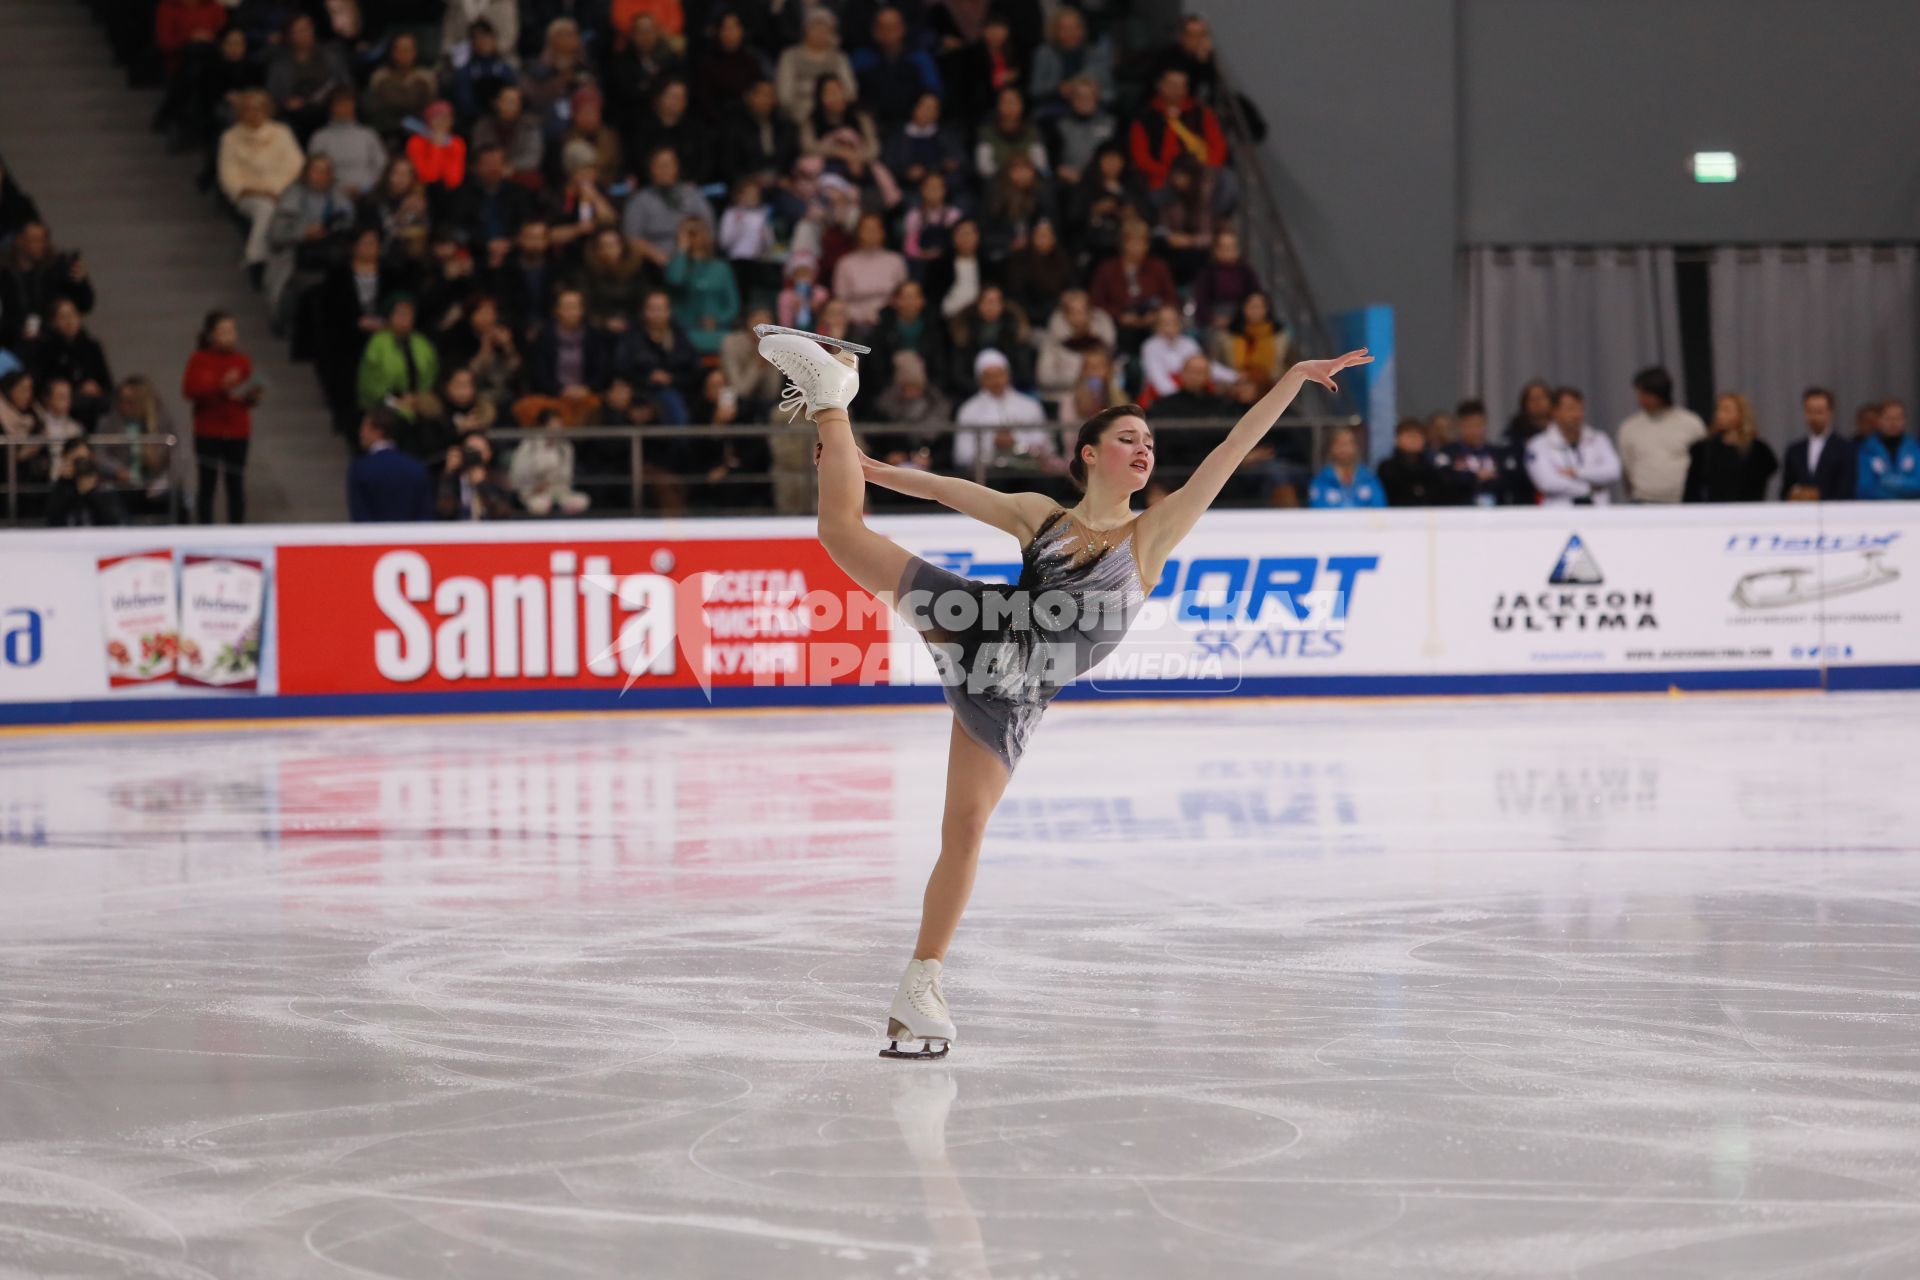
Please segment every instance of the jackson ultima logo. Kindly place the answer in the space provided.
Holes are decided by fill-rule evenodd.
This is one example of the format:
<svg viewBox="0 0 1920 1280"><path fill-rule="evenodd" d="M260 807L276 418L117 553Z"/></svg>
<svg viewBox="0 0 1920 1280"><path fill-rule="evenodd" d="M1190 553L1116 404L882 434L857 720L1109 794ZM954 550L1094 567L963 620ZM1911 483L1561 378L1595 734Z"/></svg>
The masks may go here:
<svg viewBox="0 0 1920 1280"><path fill-rule="evenodd" d="M1547 577L1548 590L1520 591L1498 595L1492 610L1492 626L1496 631L1567 632L1657 629L1654 592L1607 587L1598 561L1577 533L1571 536Z"/></svg>

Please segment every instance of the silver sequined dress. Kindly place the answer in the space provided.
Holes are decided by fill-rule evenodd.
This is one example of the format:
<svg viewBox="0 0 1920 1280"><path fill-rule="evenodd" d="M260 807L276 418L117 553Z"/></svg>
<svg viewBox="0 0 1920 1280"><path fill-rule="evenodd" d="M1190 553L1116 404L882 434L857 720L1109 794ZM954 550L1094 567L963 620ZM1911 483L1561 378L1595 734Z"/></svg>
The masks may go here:
<svg viewBox="0 0 1920 1280"><path fill-rule="evenodd" d="M896 607L928 643L941 674L946 699L969 735L999 756L1012 773L1048 705L1061 688L1099 663L1123 637L1146 599L1132 547L1135 522L1102 533L1085 528L1063 508L1055 508L1026 547L1019 582L1011 587L971 580L913 556L903 573Z"/></svg>

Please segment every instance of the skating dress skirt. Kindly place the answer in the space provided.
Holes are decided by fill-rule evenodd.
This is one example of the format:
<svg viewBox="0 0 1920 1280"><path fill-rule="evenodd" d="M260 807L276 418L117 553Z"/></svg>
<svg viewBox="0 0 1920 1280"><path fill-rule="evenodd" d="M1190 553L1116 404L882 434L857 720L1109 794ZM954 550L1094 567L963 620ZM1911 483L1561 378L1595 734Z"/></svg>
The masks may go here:
<svg viewBox="0 0 1920 1280"><path fill-rule="evenodd" d="M940 673L946 699L966 732L1004 762L1010 774L1016 767L1048 704L1063 687L1104 659L1123 638L1146 598L1133 552L1134 522L1103 533L1085 529L1063 508L1054 509L1025 549L1019 582L1012 587L974 581L913 556L902 575L896 608L927 642Z"/></svg>

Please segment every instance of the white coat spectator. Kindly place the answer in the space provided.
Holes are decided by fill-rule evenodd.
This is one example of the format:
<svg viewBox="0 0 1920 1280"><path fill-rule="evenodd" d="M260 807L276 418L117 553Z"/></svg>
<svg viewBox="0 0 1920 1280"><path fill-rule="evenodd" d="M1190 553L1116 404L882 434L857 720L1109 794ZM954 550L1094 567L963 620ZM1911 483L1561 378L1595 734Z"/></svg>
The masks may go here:
<svg viewBox="0 0 1920 1280"><path fill-rule="evenodd" d="M955 421L962 426L989 426L1003 428L996 432L960 432L955 435L953 457L956 468L971 468L983 449L988 459L1010 453L1045 459L1055 453L1054 433L1047 429L1044 408L1038 400L1012 389L1010 360L998 349L986 348L975 357L974 371L979 390L960 405Z"/></svg>
<svg viewBox="0 0 1920 1280"><path fill-rule="evenodd" d="M1706 428L1697 414L1673 404L1674 386L1672 377L1664 368L1642 370L1633 380L1640 411L1626 419L1618 429L1619 451L1630 499L1640 503L1679 503L1683 499L1692 446L1706 437Z"/></svg>
<svg viewBox="0 0 1920 1280"><path fill-rule="evenodd" d="M216 170L222 191L249 221L250 227L243 256L243 265L264 267L269 255L269 230L279 196L301 176L306 161L291 129L271 119L272 103L264 91L253 90L242 96L238 121L221 136Z"/></svg>
<svg viewBox="0 0 1920 1280"><path fill-rule="evenodd" d="M1529 440L1525 455L1528 474L1546 506L1605 505L1610 502L1610 487L1621 479L1621 462L1608 436L1585 423L1586 406L1581 392L1563 387L1554 393L1552 426Z"/></svg>
<svg viewBox="0 0 1920 1280"><path fill-rule="evenodd" d="M590 503L588 496L573 489L575 458L573 444L561 437L565 419L558 410L548 409L541 414L538 423L544 433L524 440L513 451L509 465L509 482L525 508L531 515L543 517L558 513L572 517L583 513Z"/></svg>

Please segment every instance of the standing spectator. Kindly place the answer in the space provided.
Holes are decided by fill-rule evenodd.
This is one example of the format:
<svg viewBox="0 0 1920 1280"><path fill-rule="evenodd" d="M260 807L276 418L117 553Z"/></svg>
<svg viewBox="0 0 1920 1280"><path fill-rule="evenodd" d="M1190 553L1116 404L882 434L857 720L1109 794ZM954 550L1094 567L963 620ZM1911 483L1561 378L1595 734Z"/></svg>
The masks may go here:
<svg viewBox="0 0 1920 1280"><path fill-rule="evenodd" d="M44 385L55 379L66 379L74 388L80 418L90 422L106 409L106 400L112 380L103 346L84 328L79 308L70 296L56 298L38 337L24 352L24 362L38 384Z"/></svg>
<svg viewBox="0 0 1920 1280"><path fill-rule="evenodd" d="M960 405L955 419L956 425L997 428L992 431L963 431L955 434L952 460L955 468L970 469L981 459L990 468L1045 466L1058 456L1052 432L1045 428L1045 411L1038 401L1013 389L1011 371L1007 356L994 348L981 349L973 361L974 378L979 390Z"/></svg>
<svg viewBox="0 0 1920 1280"><path fill-rule="evenodd" d="M1619 426L1619 452L1631 500L1641 503L1673 503L1683 500L1692 445L1706 437L1706 428L1697 415L1673 404L1674 382L1665 368L1649 368L1636 375L1633 383L1640 410Z"/></svg>
<svg viewBox="0 0 1920 1280"><path fill-rule="evenodd" d="M878 214L865 214L858 221L855 250L841 256L834 268L832 294L846 305L851 322L860 329L873 325L899 285L908 278L907 265L902 255L887 248L885 224Z"/></svg>
<svg viewBox="0 0 1920 1280"><path fill-rule="evenodd" d="M47 502L46 523L51 527L117 526L126 523L126 513L119 495L97 467L88 440L76 437L66 445L55 473L55 483Z"/></svg>
<svg viewBox="0 0 1920 1280"><path fill-rule="evenodd" d="M336 260L354 220L354 204L337 184L331 160L322 154L308 157L301 180L289 186L277 200L268 235L271 252L264 275L265 292L274 333L285 333L288 322L288 290L298 271L304 269L312 273L308 280L315 281Z"/></svg>
<svg viewBox="0 0 1920 1280"><path fill-rule="evenodd" d="M740 312L740 298L733 271L727 263L715 257L712 225L692 216L681 223L678 251L665 270L665 280L674 300L674 315L700 357L717 357L723 339Z"/></svg>
<svg viewBox="0 0 1920 1280"><path fill-rule="evenodd" d="M890 6L876 10L871 29L873 44L854 53L849 63L857 78L859 98L881 126L891 127L907 119L917 100L923 94L939 95L942 91L941 77L930 55L909 45L906 23L899 10Z"/></svg>
<svg viewBox="0 0 1920 1280"><path fill-rule="evenodd" d="M490 147L498 147L503 151L506 169L512 180L524 187L538 190L543 183L545 140L537 120L526 111L523 90L515 84L502 87L493 99L492 110L473 128L470 149L476 156Z"/></svg>
<svg viewBox="0 0 1920 1280"><path fill-rule="evenodd" d="M1920 500L1920 444L1906 433L1907 417L1904 402L1890 398L1880 404L1878 433L1857 450L1856 495L1862 500Z"/></svg>
<svg viewBox="0 0 1920 1280"><path fill-rule="evenodd" d="M359 441L364 452L351 463L347 479L349 517L352 522L417 522L435 519L436 498L434 481L420 461L397 448L396 439L404 426L399 416L385 407L374 407L362 418Z"/></svg>
<svg viewBox="0 0 1920 1280"><path fill-rule="evenodd" d="M1115 118L1101 106L1100 93L1091 77L1079 76L1066 81L1062 88L1067 109L1045 120L1045 134L1056 177L1064 184L1078 184L1089 171L1101 147L1114 139L1117 129Z"/></svg>
<svg viewBox="0 0 1920 1280"><path fill-rule="evenodd" d="M587 510L591 499L574 488L575 457L573 444L560 436L566 425L565 418L558 410L548 409L540 414L537 425L542 429L541 434L525 440L515 448L509 464L509 482L527 512L539 518L553 515L578 516Z"/></svg>
<svg viewBox="0 0 1920 1280"><path fill-rule="evenodd" d="M942 177L941 193L943 200L948 189L946 183L958 177L963 178L964 154L961 145L944 126L941 119L941 99L933 93L925 93L916 100L909 119L890 132L883 150L883 158L893 176L904 185L923 189L928 176Z"/></svg>
<svg viewBox="0 0 1920 1280"><path fill-rule="evenodd" d="M454 133L454 113L451 103L437 99L425 107L426 132L414 132L407 140L405 152L435 208L443 207L447 197L461 187L466 177L467 146L465 139Z"/></svg>
<svg viewBox="0 0 1920 1280"><path fill-rule="evenodd" d="M1526 446L1526 468L1544 506L1605 505L1611 501L1610 487L1621 479L1622 465L1609 438L1585 423L1586 406L1581 392L1564 386L1552 394L1554 428L1538 433Z"/></svg>
<svg viewBox="0 0 1920 1280"><path fill-rule="evenodd" d="M238 120L221 137L218 164L219 185L226 196L251 224L242 262L258 279L263 275L269 255L269 233L279 197L302 176L305 159L291 129L271 119L271 103L266 93L252 90L242 96Z"/></svg>
<svg viewBox="0 0 1920 1280"><path fill-rule="evenodd" d="M410 425L421 415L432 412L433 391L439 380L439 357L433 342L416 329L416 307L413 299L403 293L389 302L386 327L371 336L363 353L357 381L359 405L365 411L384 406Z"/></svg>
<svg viewBox="0 0 1920 1280"><path fill-rule="evenodd" d="M365 113L368 124L384 136L398 135L408 117L419 117L435 99L439 85L430 70L420 65L417 41L412 34L402 31L390 41L386 62L371 75L365 94ZM428 177L422 169L423 182Z"/></svg>
<svg viewBox="0 0 1920 1280"><path fill-rule="evenodd" d="M739 176L754 175L764 183L773 184L790 171L799 152L797 125L779 109L776 91L771 81L761 79L749 86L741 100L741 110L734 113L720 135L719 148L724 171Z"/></svg>
<svg viewBox="0 0 1920 1280"><path fill-rule="evenodd" d="M806 10L803 43L784 49L779 58L776 73L778 99L782 108L796 125L804 122L814 109L819 78L830 75L840 80L849 98L857 96L859 87L850 62L840 47L838 18L825 6Z"/></svg>
<svg viewBox="0 0 1920 1280"><path fill-rule="evenodd" d="M377 132L356 120L356 95L350 86L335 89L330 99L330 121L313 135L308 144L308 157L323 156L331 161L339 187L348 199L357 200L376 188L388 162L388 151Z"/></svg>
<svg viewBox="0 0 1920 1280"><path fill-rule="evenodd" d="M245 524L244 474L251 431L251 411L262 399L262 386L253 379L252 360L239 349L237 326L231 314L214 310L205 317L195 353L188 360L181 392L192 408L194 448L198 464L197 522L212 524L216 489L225 480L228 523Z"/></svg>
<svg viewBox="0 0 1920 1280"><path fill-rule="evenodd" d="M1215 331L1212 355L1216 362L1249 379L1263 391L1277 380L1288 362L1289 339L1285 329L1276 323L1266 294L1256 291L1243 295L1237 314L1226 328Z"/></svg>
<svg viewBox="0 0 1920 1280"><path fill-rule="evenodd" d="M1133 164L1145 177L1149 190L1157 191L1168 179L1175 158L1187 154L1209 170L1222 171L1228 162L1226 139L1212 108L1192 100L1185 72L1169 67L1156 79L1156 92L1145 110L1129 129L1129 145Z"/></svg>
<svg viewBox="0 0 1920 1280"><path fill-rule="evenodd" d="M1066 87L1076 79L1083 79L1095 87L1096 102L1111 100L1114 90L1111 50L1104 41L1090 40L1083 14L1072 5L1064 5L1054 12L1047 39L1034 53L1030 84L1036 115L1045 118L1066 110Z"/></svg>
<svg viewBox="0 0 1920 1280"><path fill-rule="evenodd" d="M663 271L678 248L681 223L688 217L698 218L712 229L715 220L711 206L695 187L681 179L678 157L669 146L652 151L648 164L651 183L630 199L623 213L622 228L629 241Z"/></svg>
<svg viewBox="0 0 1920 1280"><path fill-rule="evenodd" d="M1309 487L1309 506L1316 509L1377 508L1386 506L1384 489L1378 476L1363 462L1357 429L1343 425L1334 431L1328 443L1326 463Z"/></svg>
<svg viewBox="0 0 1920 1280"><path fill-rule="evenodd" d="M1532 482L1527 464L1529 446L1535 437L1553 426L1553 389L1543 380L1535 379L1527 383L1521 391L1516 412L1506 427L1503 443L1511 461L1515 464L1508 473L1511 486L1507 501L1515 505L1533 505L1539 503L1539 495Z"/></svg>
<svg viewBox="0 0 1920 1280"><path fill-rule="evenodd" d="M331 43L320 43L314 20L304 13L295 15L286 27L284 41L271 59L266 74L266 88L278 110L291 127L293 133L303 139L315 132L328 118L330 97L336 89L353 87L353 76L340 50Z"/></svg>
<svg viewBox="0 0 1920 1280"><path fill-rule="evenodd" d="M1396 425L1394 452L1378 466L1377 473L1390 507L1415 507L1445 505L1451 494L1445 476L1428 452L1426 431L1423 423L1417 418L1405 418Z"/></svg>
<svg viewBox="0 0 1920 1280"><path fill-rule="evenodd" d="M1711 435L1692 444L1682 500L1689 503L1764 502L1768 483L1778 466L1776 455L1766 441L1759 438L1751 404L1745 395L1728 392L1717 397Z"/></svg>
<svg viewBox="0 0 1920 1280"><path fill-rule="evenodd" d="M1110 316L1092 306L1085 290L1076 288L1063 292L1039 340L1036 383L1042 397L1056 399L1070 395L1077 381L1083 377L1083 364L1087 355L1095 350L1109 356L1116 342L1116 329ZM1074 424L1092 415L1074 419Z"/></svg>
<svg viewBox="0 0 1920 1280"><path fill-rule="evenodd" d="M1090 290L1091 301L1111 316L1119 330L1121 350L1128 353L1137 352L1150 331L1153 313L1163 306L1177 304L1179 295L1170 272L1163 260L1149 255L1150 236L1145 223L1134 221L1122 231L1120 253L1100 265L1093 275Z"/></svg>
<svg viewBox="0 0 1920 1280"><path fill-rule="evenodd" d="M1460 402L1456 410L1457 439L1435 452L1434 463L1446 475L1450 505L1498 506L1507 489L1504 474L1514 463L1502 446L1488 443L1488 416L1486 407L1479 399Z"/></svg>
<svg viewBox="0 0 1920 1280"><path fill-rule="evenodd" d="M975 150L975 169L981 181L989 181L1016 155L1028 158L1038 173L1047 173L1049 160L1037 128L1026 118L1024 98L1018 88L1006 87L996 95L994 116L981 128Z"/></svg>
<svg viewBox="0 0 1920 1280"><path fill-rule="evenodd" d="M1807 429L1806 437L1789 445L1786 452L1780 494L1784 501L1846 500L1853 497L1857 478L1857 470L1851 442L1837 436L1835 429L1835 400L1830 390L1814 386L1803 394L1803 415Z"/></svg>

